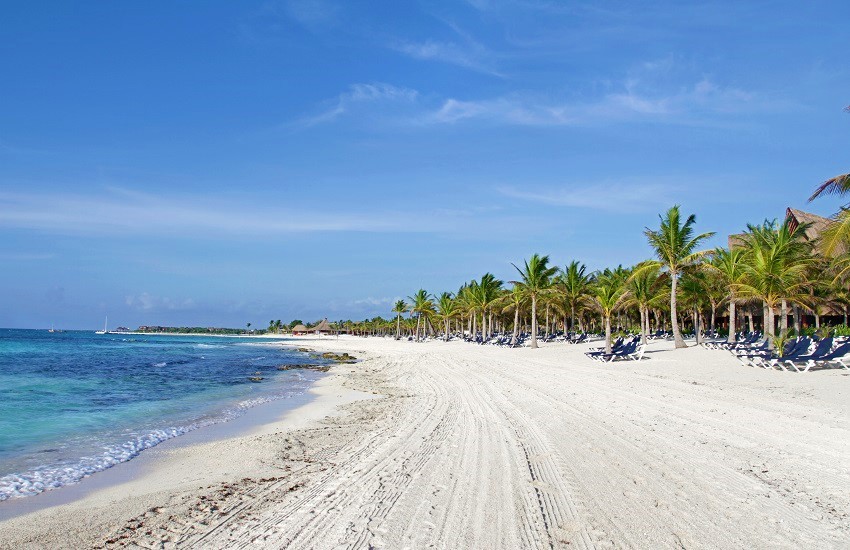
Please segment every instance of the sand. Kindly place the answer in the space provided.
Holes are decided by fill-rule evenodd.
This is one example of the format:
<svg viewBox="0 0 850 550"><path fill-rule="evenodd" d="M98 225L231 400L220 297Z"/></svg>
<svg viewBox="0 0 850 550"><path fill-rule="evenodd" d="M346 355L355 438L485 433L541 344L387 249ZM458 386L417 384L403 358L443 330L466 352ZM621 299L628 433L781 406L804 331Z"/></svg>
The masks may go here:
<svg viewBox="0 0 850 550"><path fill-rule="evenodd" d="M584 358L585 345L551 344L538 349L505 349L454 342L415 343L376 338L299 338L297 343L319 350L347 351L363 359L359 364L338 366L317 386L318 399L248 435L172 449L130 482L98 490L78 501L0 522L0 547L137 547L258 548L849 548L850 536L850 371L832 370L798 374L743 367L726 352L699 348L673 350L670 341L652 344L646 361L602 365Z"/></svg>

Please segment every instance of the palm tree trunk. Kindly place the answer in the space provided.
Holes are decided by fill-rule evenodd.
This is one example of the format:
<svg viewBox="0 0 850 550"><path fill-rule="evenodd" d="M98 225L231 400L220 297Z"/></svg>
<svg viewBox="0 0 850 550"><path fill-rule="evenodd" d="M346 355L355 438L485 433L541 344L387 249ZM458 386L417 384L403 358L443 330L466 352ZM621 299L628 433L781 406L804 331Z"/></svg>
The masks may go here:
<svg viewBox="0 0 850 550"><path fill-rule="evenodd" d="M571 303L570 327L569 331L574 333L575 325L575 305Z"/></svg>
<svg viewBox="0 0 850 550"><path fill-rule="evenodd" d="M514 322L513 332L511 342L511 346L515 345L517 341L519 329L519 306L517 305L515 309Z"/></svg>
<svg viewBox="0 0 850 550"><path fill-rule="evenodd" d="M735 343L736 321L736 306L734 297L731 297L729 305L729 322L727 342L731 343Z"/></svg>
<svg viewBox="0 0 850 550"><path fill-rule="evenodd" d="M847 305L844 305L843 308L843 313L844 325L847 326L848 324L848 309Z"/></svg>
<svg viewBox="0 0 850 550"><path fill-rule="evenodd" d="M701 337L700 322L700 314L698 310L694 308L693 320L694 318L694 323L695 341L696 345L700 345L702 341Z"/></svg>
<svg viewBox="0 0 850 550"><path fill-rule="evenodd" d="M605 329L605 353L609 355L612 351L611 340L611 322L610 315L604 315Z"/></svg>
<svg viewBox="0 0 850 550"><path fill-rule="evenodd" d="M396 337L397 339L400 338L400 322L401 314L398 314L397 317L397 324Z"/></svg>
<svg viewBox="0 0 850 550"><path fill-rule="evenodd" d="M482 307L481 312L481 341L484 342L487 340L487 313Z"/></svg>
<svg viewBox="0 0 850 550"><path fill-rule="evenodd" d="M792 307L793 320L795 333L798 337L801 332L801 327L800 308L798 304L793 304Z"/></svg>
<svg viewBox="0 0 850 550"><path fill-rule="evenodd" d="M643 345L647 344L647 336L648 316L648 312L641 306L639 309L641 325L641 342Z"/></svg>
<svg viewBox="0 0 850 550"><path fill-rule="evenodd" d="M780 335L784 335L787 331L788 327L787 310L787 302L784 298L781 300L780 319Z"/></svg>
<svg viewBox="0 0 850 550"><path fill-rule="evenodd" d="M754 323L752 311L752 307L748 307L747 312L748 324L749 332L752 333L755 331L754 327Z"/></svg>
<svg viewBox="0 0 850 550"><path fill-rule="evenodd" d="M677 274L674 272L670 272L671 282L671 296L670 300L671 312L670 311L671 319L671 323L674 340L675 348L685 348L687 346L682 337L679 327L677 316Z"/></svg>
<svg viewBox="0 0 850 550"><path fill-rule="evenodd" d="M533 294L532 297L531 327L532 339L531 348L538 348L537 337L537 296Z"/></svg>
<svg viewBox="0 0 850 550"><path fill-rule="evenodd" d="M715 330L716 314L716 303L712 301L711 304L711 312L709 332L713 334Z"/></svg>
<svg viewBox="0 0 850 550"><path fill-rule="evenodd" d="M763 330L765 334L773 335L773 327L772 324L768 330L768 308L767 303L763 301ZM771 319L773 319L773 315L770 315Z"/></svg>
<svg viewBox="0 0 850 550"><path fill-rule="evenodd" d="M774 331L774 327L775 323L773 307L767 307L767 321L766 325L769 329L766 333L770 341L770 349L774 348L773 341L775 336Z"/></svg>
<svg viewBox="0 0 850 550"><path fill-rule="evenodd" d="M417 321L415 335L415 341L419 343L419 335L421 318L421 314L417 316Z"/></svg>
<svg viewBox="0 0 850 550"><path fill-rule="evenodd" d="M817 311L814 312L815 322L815 328L818 329L820 328L820 316Z"/></svg>
<svg viewBox="0 0 850 550"><path fill-rule="evenodd" d="M449 340L450 323L450 319L446 317L445 322L445 341L448 342Z"/></svg>

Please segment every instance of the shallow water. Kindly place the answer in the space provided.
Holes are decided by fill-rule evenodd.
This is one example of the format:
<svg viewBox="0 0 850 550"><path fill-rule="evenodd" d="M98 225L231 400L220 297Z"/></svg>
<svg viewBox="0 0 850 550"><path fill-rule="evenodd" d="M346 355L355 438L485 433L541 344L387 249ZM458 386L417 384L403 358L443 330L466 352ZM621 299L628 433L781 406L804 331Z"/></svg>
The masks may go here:
<svg viewBox="0 0 850 550"><path fill-rule="evenodd" d="M78 481L93 473L130 459L160 442L204 426L234 418L256 404L303 394L322 374L311 370L277 371L278 365L302 363L308 361L304 353L269 345L270 341L255 339L108 334L99 336L91 332L50 333L46 331L0 329L0 500L33 494ZM259 384L249 381L251 375L264 378Z"/></svg>

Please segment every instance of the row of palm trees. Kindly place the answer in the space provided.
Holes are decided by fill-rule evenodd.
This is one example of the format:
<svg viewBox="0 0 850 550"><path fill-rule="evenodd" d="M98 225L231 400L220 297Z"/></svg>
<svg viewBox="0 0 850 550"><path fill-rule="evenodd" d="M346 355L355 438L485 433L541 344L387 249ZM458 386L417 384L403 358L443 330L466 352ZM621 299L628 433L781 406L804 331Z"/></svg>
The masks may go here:
<svg viewBox="0 0 850 550"><path fill-rule="evenodd" d="M652 330L671 330L676 347L685 347L681 324L686 324L699 342L704 331L714 332L721 317L732 341L740 320L748 322L750 331L755 330L755 319L761 318L761 327L771 342L782 342L789 334L789 315L793 320L793 330L800 333L805 315L813 316L818 327L823 312L842 312L845 320L850 300L847 277L850 272L850 256L845 252L837 255L824 247L824 242L807 240L806 225L792 226L789 220L750 225L743 234L732 237L729 248L698 249L714 232L696 233L694 215L683 216L678 205L659 217L659 228L644 231L655 257L631 267L608 268L591 273L580 261L572 261L562 268L551 265L549 256L534 254L520 265L513 265L518 277L505 283L490 273L462 285L456 292L433 295L422 289L393 305L394 320L371 319L369 333L408 335L418 341L430 334L448 338L451 333L465 333L487 339L496 332L510 332L514 343L521 332L529 332L531 348L537 348L539 335L560 331L591 330L605 333L606 350L610 351L614 323L618 330L629 329L640 333L644 343Z"/></svg>

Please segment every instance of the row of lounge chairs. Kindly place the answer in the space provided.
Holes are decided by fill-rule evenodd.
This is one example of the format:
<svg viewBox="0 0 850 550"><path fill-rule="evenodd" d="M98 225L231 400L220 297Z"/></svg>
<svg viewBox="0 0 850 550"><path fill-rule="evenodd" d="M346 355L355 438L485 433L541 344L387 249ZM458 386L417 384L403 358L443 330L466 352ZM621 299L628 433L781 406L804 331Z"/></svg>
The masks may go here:
<svg viewBox="0 0 850 550"><path fill-rule="evenodd" d="M805 336L796 338L786 343L781 355L771 348L768 339L762 339L761 333L755 333L741 337L740 341L734 343L722 342L713 342L706 346L730 351L744 365L769 369L778 369L784 371L807 372L815 368L841 367L850 371L850 340L829 337L817 340Z"/></svg>

